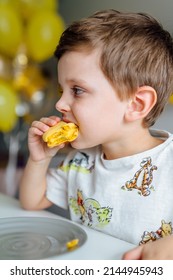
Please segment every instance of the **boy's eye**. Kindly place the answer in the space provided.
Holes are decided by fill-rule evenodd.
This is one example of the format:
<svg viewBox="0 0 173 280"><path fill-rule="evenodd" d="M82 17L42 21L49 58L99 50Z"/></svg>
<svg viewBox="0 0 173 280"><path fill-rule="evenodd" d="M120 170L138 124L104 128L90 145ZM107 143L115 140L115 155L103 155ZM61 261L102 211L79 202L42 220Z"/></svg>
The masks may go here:
<svg viewBox="0 0 173 280"><path fill-rule="evenodd" d="M78 87L73 87L72 90L74 95L78 96L82 94L84 91L84 90Z"/></svg>

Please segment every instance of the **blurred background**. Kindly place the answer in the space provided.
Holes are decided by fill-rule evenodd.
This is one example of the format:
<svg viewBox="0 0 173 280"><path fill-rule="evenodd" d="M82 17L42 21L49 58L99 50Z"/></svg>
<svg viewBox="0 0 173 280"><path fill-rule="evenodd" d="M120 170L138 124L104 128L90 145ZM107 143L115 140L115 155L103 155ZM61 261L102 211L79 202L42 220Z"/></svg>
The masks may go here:
<svg viewBox="0 0 173 280"><path fill-rule="evenodd" d="M60 36L65 28L73 21L89 15L97 10L113 8L121 11L146 12L157 18L168 31L173 34L173 0L144 0L146 1L135 0L65 0L0 0L0 191L15 197L17 192L18 184L22 170L28 157L27 138L28 129L32 121L41 117L55 113L54 106L58 98L56 70L56 59L52 56ZM173 98L171 97L162 115L154 126L156 128L161 128L173 132L172 118L173 114ZM64 156L65 149L60 158Z"/></svg>

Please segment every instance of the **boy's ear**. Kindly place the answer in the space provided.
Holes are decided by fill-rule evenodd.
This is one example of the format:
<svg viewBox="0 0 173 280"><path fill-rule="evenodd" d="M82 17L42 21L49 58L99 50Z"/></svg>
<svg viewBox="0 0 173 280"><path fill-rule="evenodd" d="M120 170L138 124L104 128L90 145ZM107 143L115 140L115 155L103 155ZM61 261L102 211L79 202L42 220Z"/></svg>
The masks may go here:
<svg viewBox="0 0 173 280"><path fill-rule="evenodd" d="M157 100L157 96L156 92L153 87L147 86L141 86L143 87L139 87L132 98L127 106L127 109L125 115L125 120L129 122L141 119L141 120L145 118L154 106L155 105Z"/></svg>

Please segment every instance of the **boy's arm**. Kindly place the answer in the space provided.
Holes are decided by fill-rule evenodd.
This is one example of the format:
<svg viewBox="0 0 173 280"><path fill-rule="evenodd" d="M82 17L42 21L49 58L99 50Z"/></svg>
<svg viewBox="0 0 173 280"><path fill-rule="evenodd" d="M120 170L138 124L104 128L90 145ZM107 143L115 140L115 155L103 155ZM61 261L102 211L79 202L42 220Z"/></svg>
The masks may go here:
<svg viewBox="0 0 173 280"><path fill-rule="evenodd" d="M144 245L141 245L129 251L124 254L122 259L125 260L173 260L173 235L172 235L157 240L153 242L148 243Z"/></svg>
<svg viewBox="0 0 173 280"><path fill-rule="evenodd" d="M65 144L62 144L56 147L52 148L47 147L47 145L42 139L43 133L49 129L49 127L54 125L61 120L57 116L53 116L48 118L42 118L38 121L34 121L31 126L29 130L28 137L28 144L30 155L22 177L20 182L19 189L19 196L21 204L25 209L32 210L45 209L53 204L47 199L45 194L46 192L46 176L48 167L50 162L52 158L60 149L64 147Z"/></svg>
<svg viewBox="0 0 173 280"><path fill-rule="evenodd" d="M39 162L35 162L30 158L29 158L23 174L20 182L19 191L19 196L22 207L28 210L35 210L44 209L49 207L53 204L46 198L45 194L46 190L46 176L48 165L49 167L50 160L47 159Z"/></svg>

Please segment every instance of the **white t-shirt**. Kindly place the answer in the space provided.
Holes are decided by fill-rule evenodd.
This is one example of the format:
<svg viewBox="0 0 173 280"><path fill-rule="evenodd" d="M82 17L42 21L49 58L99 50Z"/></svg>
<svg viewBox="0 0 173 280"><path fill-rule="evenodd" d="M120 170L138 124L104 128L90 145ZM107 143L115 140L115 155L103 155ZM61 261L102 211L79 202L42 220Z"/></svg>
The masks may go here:
<svg viewBox="0 0 173 280"><path fill-rule="evenodd" d="M90 227L134 244L140 244L155 240L173 233L172 225L173 219L173 136L167 132L163 131L151 130L151 134L166 141L156 147L147 151L130 156L112 160L104 160L100 147L82 150L73 150L67 156L61 165L54 169L50 169L47 178L47 198L55 204L63 208L70 210L71 219Z"/></svg>

